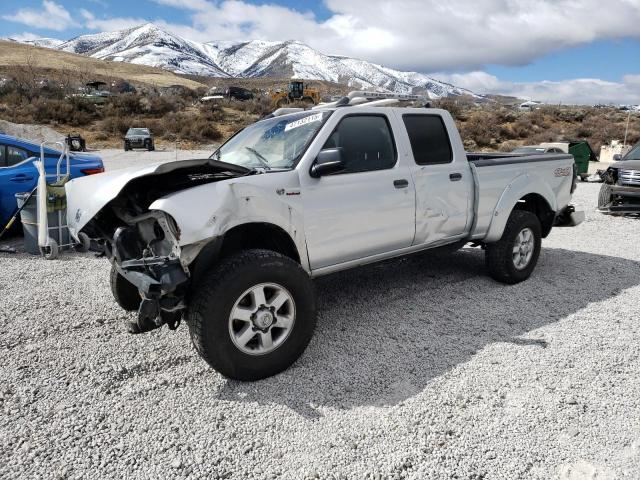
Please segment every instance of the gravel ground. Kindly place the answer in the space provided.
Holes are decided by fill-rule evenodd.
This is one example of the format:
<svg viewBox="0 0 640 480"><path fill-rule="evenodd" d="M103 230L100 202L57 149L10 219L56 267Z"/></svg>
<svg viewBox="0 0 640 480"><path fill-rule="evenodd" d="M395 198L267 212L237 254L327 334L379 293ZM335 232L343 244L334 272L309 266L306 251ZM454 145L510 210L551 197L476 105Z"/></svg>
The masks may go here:
<svg viewBox="0 0 640 480"><path fill-rule="evenodd" d="M305 354L294 367L276 377L254 383L228 381L206 366L191 348L186 327L138 336L127 335L122 325L129 315L116 307L108 288L108 262L88 254L67 254L52 262L25 255L0 254L0 363L0 478L177 478L282 479L329 478L589 479L640 478L640 327L637 321L640 313L640 220L602 216L594 211L599 185L580 184L575 201L587 210L587 221L577 228L557 229L543 243L543 254L531 280L515 286L499 285L484 275L482 253L470 248L443 259L423 255L354 270L316 281L320 311L317 332Z"/></svg>

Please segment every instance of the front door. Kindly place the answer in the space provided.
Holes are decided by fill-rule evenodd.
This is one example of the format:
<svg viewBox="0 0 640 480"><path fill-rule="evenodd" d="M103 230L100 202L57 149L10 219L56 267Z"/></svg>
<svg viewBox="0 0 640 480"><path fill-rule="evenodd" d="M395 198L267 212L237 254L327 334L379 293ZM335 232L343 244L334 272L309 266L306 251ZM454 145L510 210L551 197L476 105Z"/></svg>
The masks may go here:
<svg viewBox="0 0 640 480"><path fill-rule="evenodd" d="M395 142L388 118L382 114L356 114L343 117L322 148L341 148L347 166L343 171L316 179L309 179L303 191L305 230L310 263L312 270L358 259L410 246L415 232L415 192L409 168L399 161Z"/></svg>

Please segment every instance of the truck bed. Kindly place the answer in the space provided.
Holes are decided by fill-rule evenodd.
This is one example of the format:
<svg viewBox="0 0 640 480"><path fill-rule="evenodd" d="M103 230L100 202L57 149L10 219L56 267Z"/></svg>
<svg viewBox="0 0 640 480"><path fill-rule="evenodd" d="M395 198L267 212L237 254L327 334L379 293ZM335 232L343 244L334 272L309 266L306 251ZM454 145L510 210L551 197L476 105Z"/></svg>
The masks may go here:
<svg viewBox="0 0 640 480"><path fill-rule="evenodd" d="M569 185L571 181L574 161L571 154L515 155L510 153L467 153L467 158L474 174L475 194L475 221L471 231L471 238L495 241L501 234L505 218L504 204L512 205L504 200L518 191L520 195L547 193L546 197L550 208L555 212L569 204L571 196Z"/></svg>

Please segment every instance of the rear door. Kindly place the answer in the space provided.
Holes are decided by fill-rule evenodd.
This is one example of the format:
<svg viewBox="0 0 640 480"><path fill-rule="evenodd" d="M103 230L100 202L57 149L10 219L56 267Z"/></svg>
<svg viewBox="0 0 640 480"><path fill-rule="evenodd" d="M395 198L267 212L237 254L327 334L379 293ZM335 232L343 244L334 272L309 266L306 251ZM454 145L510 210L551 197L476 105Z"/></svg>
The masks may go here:
<svg viewBox="0 0 640 480"><path fill-rule="evenodd" d="M308 171L301 172L302 181L306 239L311 268L316 269L363 258L410 246L414 236L415 226L415 192L409 169L404 162L400 161L390 118L384 113L345 114L330 131L329 137L322 141L323 149L341 147L346 166L343 171L317 179L309 176Z"/></svg>
<svg viewBox="0 0 640 480"><path fill-rule="evenodd" d="M454 152L443 117L436 114L407 113L401 115L411 149L409 162L416 190L416 233L414 244L427 244L458 236L465 232L472 205L471 194L473 183L469 166L466 158L455 158L459 153Z"/></svg>

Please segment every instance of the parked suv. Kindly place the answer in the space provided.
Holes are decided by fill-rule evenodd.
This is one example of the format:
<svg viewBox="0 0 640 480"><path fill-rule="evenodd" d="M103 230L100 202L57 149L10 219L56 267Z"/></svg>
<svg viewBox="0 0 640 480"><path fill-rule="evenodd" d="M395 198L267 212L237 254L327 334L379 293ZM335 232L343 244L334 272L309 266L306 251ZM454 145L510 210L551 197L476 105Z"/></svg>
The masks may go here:
<svg viewBox="0 0 640 480"><path fill-rule="evenodd" d="M124 138L124 151L132 150L134 148L143 148L149 151L153 151L155 149L153 137L149 129L145 128L129 128Z"/></svg>
<svg viewBox="0 0 640 480"><path fill-rule="evenodd" d="M640 141L622 158L618 156L614 157L616 161L609 166L602 176L604 182L601 187L598 200L598 210L603 213L616 215L633 214L640 214Z"/></svg>
<svg viewBox="0 0 640 480"><path fill-rule="evenodd" d="M247 89L240 87L231 86L224 90L224 95L226 98L238 100L243 101L253 99L253 93Z"/></svg>

